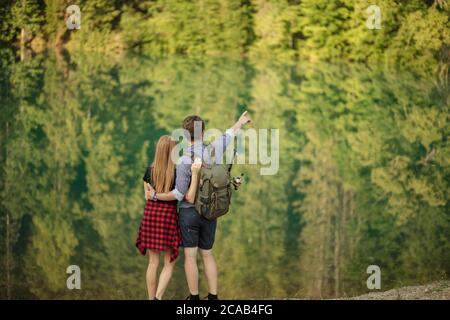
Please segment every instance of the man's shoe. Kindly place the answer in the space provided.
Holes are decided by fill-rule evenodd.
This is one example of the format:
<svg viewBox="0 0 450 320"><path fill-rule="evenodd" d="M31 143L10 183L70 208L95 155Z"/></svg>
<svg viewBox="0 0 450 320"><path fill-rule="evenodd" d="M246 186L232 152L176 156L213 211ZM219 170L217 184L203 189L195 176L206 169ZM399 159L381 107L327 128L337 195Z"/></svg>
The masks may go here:
<svg viewBox="0 0 450 320"><path fill-rule="evenodd" d="M218 296L216 293L215 295L210 293L208 293L207 300L218 300Z"/></svg>

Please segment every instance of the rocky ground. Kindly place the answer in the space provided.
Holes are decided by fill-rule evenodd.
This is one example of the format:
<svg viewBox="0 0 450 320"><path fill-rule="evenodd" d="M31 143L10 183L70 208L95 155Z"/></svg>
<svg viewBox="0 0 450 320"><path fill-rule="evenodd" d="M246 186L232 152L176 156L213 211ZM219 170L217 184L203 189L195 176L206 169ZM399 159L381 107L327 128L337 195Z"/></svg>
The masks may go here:
<svg viewBox="0 0 450 320"><path fill-rule="evenodd" d="M366 294L354 297L342 298L338 300L418 300L416 299L425 300L450 300L450 281L438 281L426 285L410 286L393 289L387 291L381 292L376 292L376 291Z"/></svg>

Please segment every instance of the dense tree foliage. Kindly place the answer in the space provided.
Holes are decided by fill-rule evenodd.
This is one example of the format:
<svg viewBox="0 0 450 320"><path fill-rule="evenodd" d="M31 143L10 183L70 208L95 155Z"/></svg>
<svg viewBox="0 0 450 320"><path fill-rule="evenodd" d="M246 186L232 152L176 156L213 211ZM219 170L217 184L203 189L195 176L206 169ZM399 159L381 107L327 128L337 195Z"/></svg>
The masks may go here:
<svg viewBox="0 0 450 320"><path fill-rule="evenodd" d="M415 0L403 1L380 0L375 3L381 10L381 29L370 29L365 25L371 14L365 11L374 2L367 0L231 0L226 1L206 0L185 1L181 0L126 1L82 0L78 2L81 12L81 30L67 31L65 20L68 16L65 11L70 2L66 0L6 0L0 9L0 41L10 45L14 43L36 47L33 42L46 41L49 47L65 46L71 50L85 50L115 53L125 50L155 55L165 55L173 53L196 55L202 54L236 56L245 55L274 58L311 60L341 59L371 63L396 63L419 72L438 71L448 76L450 33L450 6L444 1Z"/></svg>

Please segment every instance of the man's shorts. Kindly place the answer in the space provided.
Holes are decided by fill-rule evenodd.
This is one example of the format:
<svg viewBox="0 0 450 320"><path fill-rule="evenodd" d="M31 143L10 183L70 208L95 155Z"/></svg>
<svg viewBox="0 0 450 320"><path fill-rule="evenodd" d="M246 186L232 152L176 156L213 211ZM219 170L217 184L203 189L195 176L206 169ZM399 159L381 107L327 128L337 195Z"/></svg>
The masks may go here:
<svg viewBox="0 0 450 320"><path fill-rule="evenodd" d="M183 247L197 247L201 249L208 250L212 248L214 243L217 220L209 220L198 214L194 207L187 208L180 208L179 219L179 223L181 232L182 240Z"/></svg>

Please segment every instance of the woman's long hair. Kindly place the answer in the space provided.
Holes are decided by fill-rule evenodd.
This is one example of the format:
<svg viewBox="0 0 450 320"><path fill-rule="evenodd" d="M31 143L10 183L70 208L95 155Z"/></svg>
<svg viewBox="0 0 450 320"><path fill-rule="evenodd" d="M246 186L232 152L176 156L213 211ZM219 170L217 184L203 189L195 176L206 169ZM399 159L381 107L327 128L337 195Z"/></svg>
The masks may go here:
<svg viewBox="0 0 450 320"><path fill-rule="evenodd" d="M167 135L162 135L158 141L156 146L155 157L152 166L152 179L156 193L163 193L171 191L174 182L175 174L175 163L172 161L171 156L172 149L176 146L176 142L171 137Z"/></svg>

